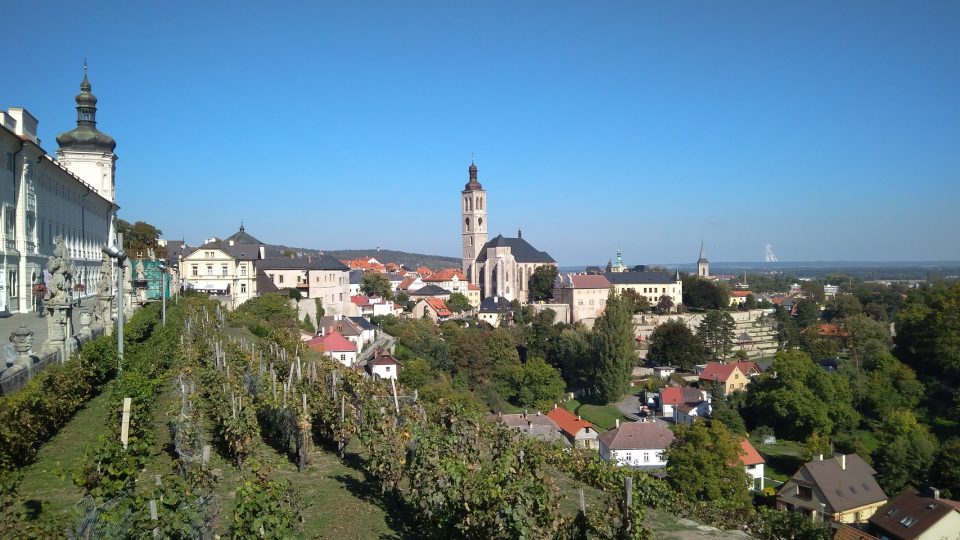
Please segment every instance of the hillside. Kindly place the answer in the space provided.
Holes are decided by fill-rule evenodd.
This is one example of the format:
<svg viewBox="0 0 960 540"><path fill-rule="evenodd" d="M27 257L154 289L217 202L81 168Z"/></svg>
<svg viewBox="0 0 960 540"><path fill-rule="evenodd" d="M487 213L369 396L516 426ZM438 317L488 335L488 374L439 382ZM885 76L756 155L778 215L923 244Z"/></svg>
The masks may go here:
<svg viewBox="0 0 960 540"><path fill-rule="evenodd" d="M461 260L457 258L434 255L430 255L383 249L348 249L346 250L324 250L325 253L341 260L365 257L373 257L382 263L393 262L403 264L406 268L413 269L423 265L433 269L451 267L460 268Z"/></svg>

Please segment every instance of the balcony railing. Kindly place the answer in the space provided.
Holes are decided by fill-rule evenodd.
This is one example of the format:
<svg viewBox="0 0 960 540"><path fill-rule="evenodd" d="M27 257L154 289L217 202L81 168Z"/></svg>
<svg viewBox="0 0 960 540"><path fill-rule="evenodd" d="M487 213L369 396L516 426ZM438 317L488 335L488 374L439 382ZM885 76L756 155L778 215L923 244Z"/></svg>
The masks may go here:
<svg viewBox="0 0 960 540"><path fill-rule="evenodd" d="M30 253L37 253L37 245L35 242L29 241L26 244L27 252Z"/></svg>
<svg viewBox="0 0 960 540"><path fill-rule="evenodd" d="M5 239L5 247L6 251L15 251L16 249L16 245L15 240L11 239L7 239L6 241Z"/></svg>

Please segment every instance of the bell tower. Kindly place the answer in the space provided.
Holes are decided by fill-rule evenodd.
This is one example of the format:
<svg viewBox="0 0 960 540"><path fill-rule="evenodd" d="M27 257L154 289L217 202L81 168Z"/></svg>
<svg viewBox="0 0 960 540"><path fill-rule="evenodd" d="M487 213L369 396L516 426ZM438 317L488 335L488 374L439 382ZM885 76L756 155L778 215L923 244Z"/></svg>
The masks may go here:
<svg viewBox="0 0 960 540"><path fill-rule="evenodd" d="M462 261L463 271L469 283L477 284L479 280L476 265L476 260L482 248L487 242L487 228L486 193L477 178L478 170L473 160L468 168L469 180L461 194Z"/></svg>
<svg viewBox="0 0 960 540"><path fill-rule="evenodd" d="M697 262L697 272L699 277L704 278L710 278L709 267L709 262L706 257L704 251L703 243L701 241L700 256Z"/></svg>

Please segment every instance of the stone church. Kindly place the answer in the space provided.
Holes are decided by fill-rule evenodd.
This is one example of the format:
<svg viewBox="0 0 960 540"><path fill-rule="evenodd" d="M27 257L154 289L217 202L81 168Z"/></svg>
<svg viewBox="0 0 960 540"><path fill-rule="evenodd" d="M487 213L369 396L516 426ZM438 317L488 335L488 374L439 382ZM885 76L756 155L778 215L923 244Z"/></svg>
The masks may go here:
<svg viewBox="0 0 960 540"><path fill-rule="evenodd" d="M529 280L536 268L545 265L557 266L556 261L547 253L536 249L524 239L520 230L515 239L499 235L488 242L486 192L477 179L478 169L472 162L469 168L469 180L462 192L462 236L463 254L462 259L463 271L470 283L480 287L482 298L499 297L527 302L529 295Z"/></svg>

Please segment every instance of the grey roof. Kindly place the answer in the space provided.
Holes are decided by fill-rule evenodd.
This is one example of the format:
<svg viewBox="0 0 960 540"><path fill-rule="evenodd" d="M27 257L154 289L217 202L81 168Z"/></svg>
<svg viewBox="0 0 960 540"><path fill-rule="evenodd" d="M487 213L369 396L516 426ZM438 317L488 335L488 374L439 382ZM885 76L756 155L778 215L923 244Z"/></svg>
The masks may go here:
<svg viewBox="0 0 960 540"><path fill-rule="evenodd" d="M914 539L922 535L946 516L958 509L941 499L936 499L913 488L908 488L880 509L869 518L869 522L892 538L900 540Z"/></svg>
<svg viewBox="0 0 960 540"><path fill-rule="evenodd" d="M367 365L369 367L380 365L403 365L388 353L384 353L369 361Z"/></svg>
<svg viewBox="0 0 960 540"><path fill-rule="evenodd" d="M511 301L504 297L500 296L494 296L483 299L479 307L479 312L484 313L498 313L503 305L507 305L509 310L512 305Z"/></svg>
<svg viewBox="0 0 960 540"><path fill-rule="evenodd" d="M225 241L217 240L202 245L196 248L184 252L184 257L202 250L217 249L223 251L235 259L240 260L255 260L259 259L261 244L238 244L230 245Z"/></svg>
<svg viewBox="0 0 960 540"><path fill-rule="evenodd" d="M517 262L528 263L553 263L557 262L546 252L539 251L522 238L506 238L501 234L486 243L481 250L476 260L478 262L483 262L487 260L487 249L493 247L509 247L514 258Z"/></svg>
<svg viewBox="0 0 960 540"><path fill-rule="evenodd" d="M376 326L375 326L368 320L364 317L358 316L353 317L348 317L351 321L363 330L376 330Z"/></svg>
<svg viewBox="0 0 960 540"><path fill-rule="evenodd" d="M875 479L876 471L856 454L845 455L845 466L841 466L841 456L812 461L804 465L778 492L778 497L785 498L790 496L788 484L794 485L798 483L815 485L822 494L831 513L840 512L886 500L886 495Z"/></svg>
<svg viewBox="0 0 960 540"><path fill-rule="evenodd" d="M440 296L449 295L452 293L436 285L431 284L423 287L414 291L409 291L408 294L410 296Z"/></svg>
<svg viewBox="0 0 960 540"><path fill-rule="evenodd" d="M246 232L242 223L238 231L223 241L226 243L232 242L235 244L262 244L262 242Z"/></svg>
<svg viewBox="0 0 960 540"><path fill-rule="evenodd" d="M338 319L333 316L328 315L320 318L317 324L317 329L328 329L337 332L343 336L360 336L362 332L361 328L350 318L342 318Z"/></svg>
<svg viewBox="0 0 960 540"><path fill-rule="evenodd" d="M548 426L556 430L560 429L555 421L545 414L526 414L519 413L515 414L498 414L492 418L508 427L517 428L526 428L531 425L539 425Z"/></svg>
<svg viewBox="0 0 960 540"><path fill-rule="evenodd" d="M361 284L364 274L365 274L363 270L350 270L349 277L349 283L354 285Z"/></svg>
<svg viewBox="0 0 960 540"><path fill-rule="evenodd" d="M262 294L279 291L278 287L274 283L263 271L256 272L256 285L258 294Z"/></svg>
<svg viewBox="0 0 960 540"><path fill-rule="evenodd" d="M621 424L620 427L600 434L598 440L612 450L626 450L665 449L673 442L674 436L672 432L665 423L653 421L651 422L632 422Z"/></svg>
<svg viewBox="0 0 960 540"><path fill-rule="evenodd" d="M619 284L623 285L630 284L672 284L676 283L675 277L668 273L664 272L638 272L632 271L630 272L607 272L603 274L611 284Z"/></svg>
<svg viewBox="0 0 960 540"><path fill-rule="evenodd" d="M295 258L285 257L274 257L265 259L257 263L257 268L277 270L285 269L316 270L332 270L349 271L348 267L330 255L322 254Z"/></svg>
<svg viewBox="0 0 960 540"><path fill-rule="evenodd" d="M189 248L183 240L168 240L166 246L168 265L173 264L178 264L180 256L186 254Z"/></svg>

